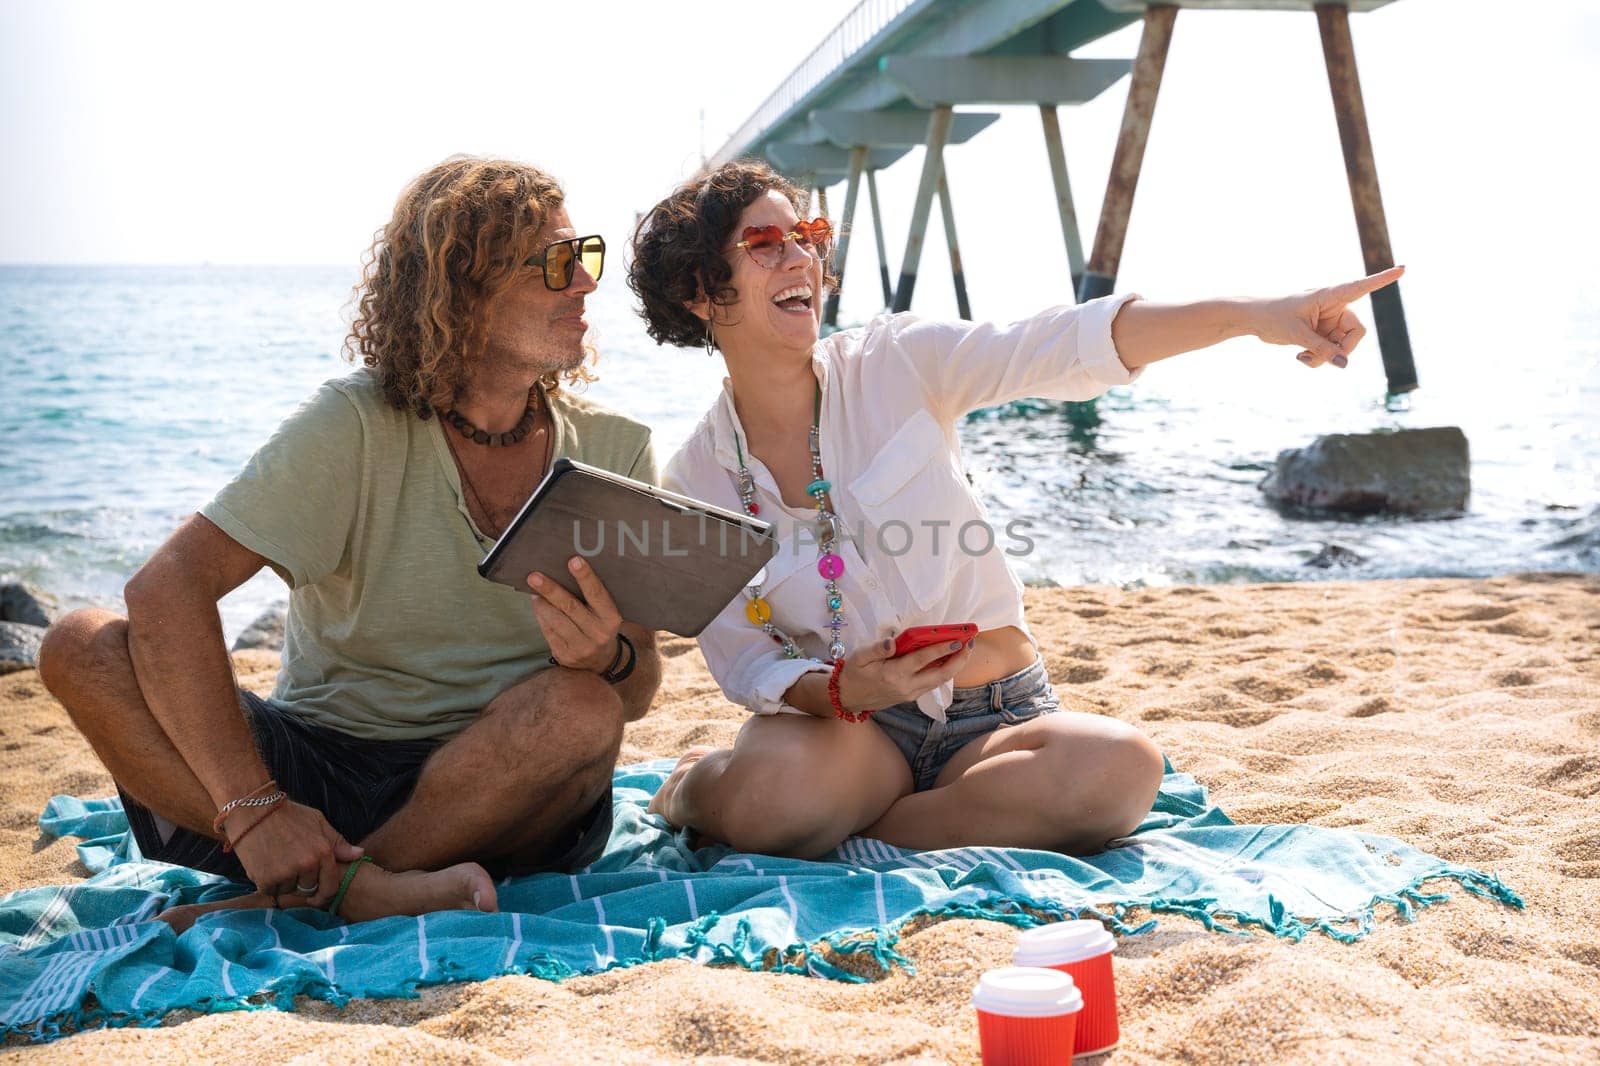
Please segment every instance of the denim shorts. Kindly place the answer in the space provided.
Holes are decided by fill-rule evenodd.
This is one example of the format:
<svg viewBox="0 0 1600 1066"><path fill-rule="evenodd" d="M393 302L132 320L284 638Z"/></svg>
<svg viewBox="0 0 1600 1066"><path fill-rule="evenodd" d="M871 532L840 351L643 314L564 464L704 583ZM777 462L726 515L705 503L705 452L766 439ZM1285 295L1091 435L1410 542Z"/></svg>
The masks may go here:
<svg viewBox="0 0 1600 1066"><path fill-rule="evenodd" d="M880 710L870 719L892 739L907 760L912 773L915 792L929 790L946 764L964 746L995 730L1027 722L1042 715L1062 710L1052 689L1042 660L1036 660L1032 665L1013 674L981 686L955 689L943 723L928 717L915 702L900 703Z"/></svg>
<svg viewBox="0 0 1600 1066"><path fill-rule="evenodd" d="M345 840L356 844L394 815L409 799L428 757L445 742L441 740L385 741L360 738L316 724L250 692L241 690L238 695L267 770L293 801L318 809ZM165 821L119 787L129 824L143 856L244 882L249 880L235 853L224 853L220 841ZM613 796L609 789L591 810L577 814L552 847L558 856L532 865L514 859L491 857L479 860L494 877L552 870L571 872L593 861L604 849L613 825Z"/></svg>

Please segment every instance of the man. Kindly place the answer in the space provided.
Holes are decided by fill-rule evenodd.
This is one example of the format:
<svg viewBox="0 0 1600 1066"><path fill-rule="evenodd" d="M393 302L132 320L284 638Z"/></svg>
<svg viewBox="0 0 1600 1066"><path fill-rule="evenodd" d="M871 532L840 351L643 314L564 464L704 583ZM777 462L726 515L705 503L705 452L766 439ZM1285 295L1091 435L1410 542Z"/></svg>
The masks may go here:
<svg viewBox="0 0 1600 1066"><path fill-rule="evenodd" d="M556 181L528 165L457 157L428 170L407 188L371 250L347 347L365 367L326 384L282 424L233 482L175 532L126 585L127 619L93 608L70 613L49 630L40 653L40 674L112 773L145 856L252 881L258 890L232 906L328 906L353 920L442 909L495 909L494 876L584 866L601 851L611 828L611 777L625 724L644 715L660 680L653 634L621 619L600 581L576 556L571 563L581 600L542 575L530 575L531 597L480 578L473 568L560 454L653 483L657 476L647 428L561 388L586 379L583 306L603 267L604 241L574 231ZM268 565L292 587L282 667L270 701L236 689L215 601Z"/></svg>

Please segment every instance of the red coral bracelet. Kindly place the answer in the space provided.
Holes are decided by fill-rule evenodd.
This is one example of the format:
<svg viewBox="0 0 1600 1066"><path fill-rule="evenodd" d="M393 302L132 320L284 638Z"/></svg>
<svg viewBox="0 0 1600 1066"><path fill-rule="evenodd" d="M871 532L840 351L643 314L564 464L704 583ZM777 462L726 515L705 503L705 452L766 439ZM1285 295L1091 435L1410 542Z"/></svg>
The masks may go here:
<svg viewBox="0 0 1600 1066"><path fill-rule="evenodd" d="M849 722L858 723L866 720L876 712L877 708L858 711L850 711L843 706L839 690L840 680L845 663L842 658L834 663L827 689L830 703L835 712L835 716Z"/></svg>

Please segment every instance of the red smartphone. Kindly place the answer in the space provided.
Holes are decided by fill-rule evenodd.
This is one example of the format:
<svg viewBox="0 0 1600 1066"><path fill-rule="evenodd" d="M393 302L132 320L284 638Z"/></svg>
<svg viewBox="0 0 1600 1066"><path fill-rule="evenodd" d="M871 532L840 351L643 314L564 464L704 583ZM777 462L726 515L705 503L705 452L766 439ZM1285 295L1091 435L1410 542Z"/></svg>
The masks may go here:
<svg viewBox="0 0 1600 1066"><path fill-rule="evenodd" d="M972 623L912 626L897 636L894 649L894 658L914 651L936 645L957 642L964 644L978 635L978 627ZM950 656L946 656L933 662L930 667L942 665Z"/></svg>

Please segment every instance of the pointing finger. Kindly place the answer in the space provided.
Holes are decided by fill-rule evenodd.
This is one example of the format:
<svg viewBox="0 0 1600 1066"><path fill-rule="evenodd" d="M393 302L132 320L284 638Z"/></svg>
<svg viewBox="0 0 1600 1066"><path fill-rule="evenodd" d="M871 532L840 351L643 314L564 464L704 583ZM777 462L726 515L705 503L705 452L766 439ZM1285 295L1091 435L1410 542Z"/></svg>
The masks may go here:
<svg viewBox="0 0 1600 1066"><path fill-rule="evenodd" d="M1344 283L1333 287L1331 291L1334 298L1343 303L1349 303L1397 281L1405 273L1405 266L1399 265L1371 275L1363 279Z"/></svg>

